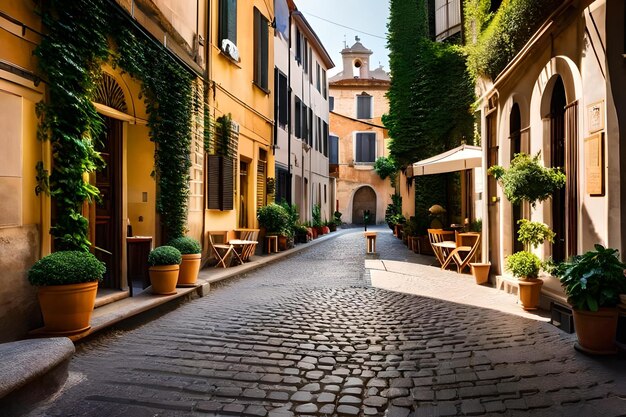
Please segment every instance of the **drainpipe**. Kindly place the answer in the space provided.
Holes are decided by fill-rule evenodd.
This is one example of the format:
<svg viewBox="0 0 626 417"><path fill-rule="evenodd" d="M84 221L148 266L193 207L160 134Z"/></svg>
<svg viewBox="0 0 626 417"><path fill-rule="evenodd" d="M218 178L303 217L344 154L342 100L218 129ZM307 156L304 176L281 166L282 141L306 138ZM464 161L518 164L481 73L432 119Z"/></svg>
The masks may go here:
<svg viewBox="0 0 626 417"><path fill-rule="evenodd" d="M287 111L288 111L287 117L288 127L287 132L288 136L287 147L288 159L287 163L288 169L288 186L286 192L287 202L290 206L293 204L292 197L292 187L293 189L291 166L291 138L293 126L292 125L291 103L292 99L291 76L291 60L292 38L291 28L292 14L291 10L289 10L288 25L288 32L289 36L288 41L288 71L287 75L288 95Z"/></svg>

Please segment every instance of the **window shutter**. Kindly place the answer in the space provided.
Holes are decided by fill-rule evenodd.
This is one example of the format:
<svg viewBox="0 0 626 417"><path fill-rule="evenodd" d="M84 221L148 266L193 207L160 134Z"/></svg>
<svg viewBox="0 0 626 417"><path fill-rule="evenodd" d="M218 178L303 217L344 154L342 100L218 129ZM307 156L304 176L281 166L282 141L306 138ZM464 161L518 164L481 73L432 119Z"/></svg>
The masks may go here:
<svg viewBox="0 0 626 417"><path fill-rule="evenodd" d="M207 197L207 209L220 209L220 157L216 155L207 155L207 189L206 193Z"/></svg>
<svg viewBox="0 0 626 417"><path fill-rule="evenodd" d="M370 133L368 134L367 134L369 142L369 159L367 159L367 162L375 162L376 148L375 134L371 133Z"/></svg>
<svg viewBox="0 0 626 417"><path fill-rule="evenodd" d="M222 157L222 172L221 179L222 191L221 196L222 200L220 210L234 210L234 182L235 176L234 163L235 159L228 157Z"/></svg>
<svg viewBox="0 0 626 417"><path fill-rule="evenodd" d="M370 96L365 93L357 96L357 119L371 119L371 104L372 96Z"/></svg>
<svg viewBox="0 0 626 417"><path fill-rule="evenodd" d="M257 208L260 207L265 206L266 201L265 196L266 198L266 162L259 160L257 167L257 189L256 198Z"/></svg>
<svg viewBox="0 0 626 417"><path fill-rule="evenodd" d="M219 46L221 49L221 41L224 39L228 39L236 45L237 43L237 0L221 0L219 4Z"/></svg>
<svg viewBox="0 0 626 417"><path fill-rule="evenodd" d="M268 22L264 15L256 8L254 10L254 82L260 87L266 90L268 89Z"/></svg>
<svg viewBox="0 0 626 417"><path fill-rule="evenodd" d="M279 101L279 124L282 126L286 126L288 122L288 110L287 112L288 104L288 93L287 78L283 73L279 73L278 79L279 79L278 85Z"/></svg>
<svg viewBox="0 0 626 417"><path fill-rule="evenodd" d="M322 136L323 146L323 152L324 156L328 157L328 124L325 122L323 122L323 132Z"/></svg>
<svg viewBox="0 0 626 417"><path fill-rule="evenodd" d="M328 101L329 99L329 111L333 111L334 109L334 96L329 96Z"/></svg>
<svg viewBox="0 0 626 417"><path fill-rule="evenodd" d="M355 156L356 162L362 162L363 160L363 134L361 133L357 133L356 136L356 149Z"/></svg>
<svg viewBox="0 0 626 417"><path fill-rule="evenodd" d="M313 146L313 136L315 125L314 126L313 112L311 108L308 108L308 142L309 146Z"/></svg>
<svg viewBox="0 0 626 417"><path fill-rule="evenodd" d="M301 102L300 100L297 96L295 99L295 122L294 120L295 133L294 133L296 137L301 139L302 137L301 115Z"/></svg>
<svg viewBox="0 0 626 417"><path fill-rule="evenodd" d="M329 163L332 164L338 164L338 142L339 138L336 136L333 135L329 136Z"/></svg>

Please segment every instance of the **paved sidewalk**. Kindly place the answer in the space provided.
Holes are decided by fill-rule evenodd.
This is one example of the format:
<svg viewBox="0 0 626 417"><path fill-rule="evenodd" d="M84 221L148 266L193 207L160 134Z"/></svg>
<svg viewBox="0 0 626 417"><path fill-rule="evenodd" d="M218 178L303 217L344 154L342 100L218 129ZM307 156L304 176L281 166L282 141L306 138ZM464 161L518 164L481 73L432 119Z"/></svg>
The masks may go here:
<svg viewBox="0 0 626 417"><path fill-rule="evenodd" d="M575 336L566 334L542 320L504 312L505 308L517 308L513 297L500 298L492 289L474 286L475 296L467 297L462 290L452 292L453 284L465 285L465 277L417 264L404 264L415 256L390 235L389 229L378 228L380 257L374 269L365 269L365 242L361 230L354 229L244 275L212 285L210 293L136 329L112 331L80 345L71 365L68 384L52 401L34 411L31 416L379 416L395 417L477 415L536 416L621 416L626 412L626 364L623 358L589 358L572 349ZM370 281L397 288L407 292L390 291L370 285ZM480 297L491 305L477 307ZM447 299L434 298L435 294L446 295Z"/></svg>

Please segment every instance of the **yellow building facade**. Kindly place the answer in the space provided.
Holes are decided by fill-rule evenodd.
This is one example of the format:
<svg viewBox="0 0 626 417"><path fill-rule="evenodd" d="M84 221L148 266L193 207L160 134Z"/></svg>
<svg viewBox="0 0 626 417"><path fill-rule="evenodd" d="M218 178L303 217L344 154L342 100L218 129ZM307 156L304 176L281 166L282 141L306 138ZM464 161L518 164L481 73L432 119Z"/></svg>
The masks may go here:
<svg viewBox="0 0 626 417"><path fill-rule="evenodd" d="M210 63L208 100L210 120L218 125L230 118L230 131L229 146L234 152L223 157L218 150L208 149L209 164L206 192L209 197L204 216L205 230L233 230L239 228L256 228L258 224L256 217L257 208L267 204L267 178L274 176L274 159L272 150L274 122L274 100L272 91L274 84L273 65L274 60L273 31L270 25L274 18L273 2L221 0L211 2L209 14L211 18L207 51ZM219 142L220 136L219 128L212 139ZM220 160L220 155L227 160ZM215 179L216 174L220 180Z"/></svg>
<svg viewBox="0 0 626 417"><path fill-rule="evenodd" d="M35 290L26 279L28 270L36 260L55 249L49 228L55 224L55 203L45 191L45 178L53 169L51 142L38 140L37 132L39 121L36 109L37 103L49 100L46 77L41 72L34 52L46 31L33 2L10 0L0 4L0 93L0 166L0 267L4 271L0 279L0 342L15 340L42 324ZM97 146L107 164L105 169L84 178L100 189L101 203L84 204L83 214L89 221L89 236L94 254L107 264L108 271L99 293L114 293L114 299L127 297L144 288L145 282L133 272L132 259L135 244L142 242L148 249L165 243L157 208L157 182L153 175L154 167L155 143L151 141L148 115L140 82L109 61L103 63L92 102L107 127ZM207 28L207 1L197 0L170 1L120 0L105 2L107 9L123 18L128 26L166 51L166 55L191 75L194 107L191 125L191 177L187 229L189 235L201 240L204 226L204 95L207 70L204 42ZM111 51L115 52L114 42L110 42Z"/></svg>

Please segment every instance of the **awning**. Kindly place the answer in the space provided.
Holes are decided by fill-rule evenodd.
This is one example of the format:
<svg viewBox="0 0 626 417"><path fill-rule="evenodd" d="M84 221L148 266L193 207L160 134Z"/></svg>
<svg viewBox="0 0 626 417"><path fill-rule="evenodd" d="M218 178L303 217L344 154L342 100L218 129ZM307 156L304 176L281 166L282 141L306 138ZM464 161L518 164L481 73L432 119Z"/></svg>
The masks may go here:
<svg viewBox="0 0 626 417"><path fill-rule="evenodd" d="M435 156L412 164L413 172L412 176L416 176L454 172L479 167L482 165L482 152L481 147L466 145L465 144L458 147Z"/></svg>

